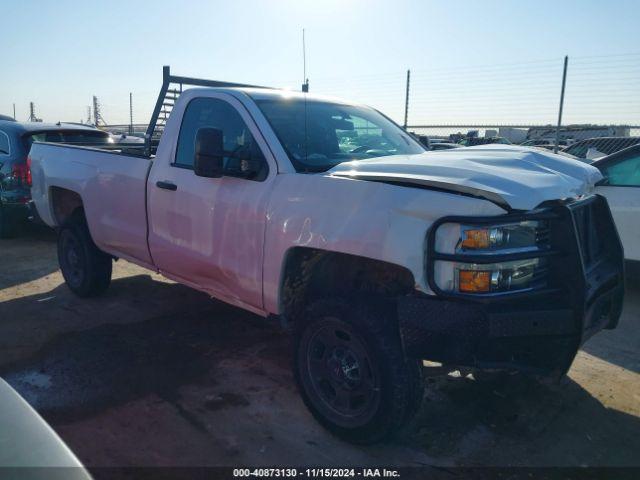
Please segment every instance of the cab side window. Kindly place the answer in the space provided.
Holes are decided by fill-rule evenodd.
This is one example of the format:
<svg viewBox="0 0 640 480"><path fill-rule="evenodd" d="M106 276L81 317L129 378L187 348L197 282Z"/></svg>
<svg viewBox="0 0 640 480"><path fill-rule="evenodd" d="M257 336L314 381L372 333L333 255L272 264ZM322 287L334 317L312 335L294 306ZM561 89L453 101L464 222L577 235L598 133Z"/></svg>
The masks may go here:
<svg viewBox="0 0 640 480"><path fill-rule="evenodd" d="M640 187L640 152L630 157L612 163L602 168L603 176L606 178L605 185L616 186L629 186Z"/></svg>
<svg viewBox="0 0 640 480"><path fill-rule="evenodd" d="M240 173L242 160L250 160L257 161L262 165L260 174L255 176L252 180L263 180L266 176L268 170L266 161L252 134L240 115L233 106L223 100L211 98L198 98L191 101L186 108L179 135L174 166L184 168L193 168L194 161L196 132L202 127L209 127L221 130L223 134L223 144L225 153L224 162L225 170L232 172L237 169Z"/></svg>

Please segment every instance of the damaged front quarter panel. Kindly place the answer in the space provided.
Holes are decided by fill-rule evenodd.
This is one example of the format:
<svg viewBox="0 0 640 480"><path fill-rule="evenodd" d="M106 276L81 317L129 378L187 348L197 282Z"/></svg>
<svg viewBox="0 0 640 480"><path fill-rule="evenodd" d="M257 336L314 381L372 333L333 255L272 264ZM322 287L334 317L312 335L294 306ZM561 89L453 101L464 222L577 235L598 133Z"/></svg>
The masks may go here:
<svg viewBox="0 0 640 480"><path fill-rule="evenodd" d="M275 188L289 194L272 197L268 211L265 251L264 282L265 310L275 313L280 311L279 297L282 280L281 276L288 251L299 246L331 252L349 254L382 261L405 268L413 274L416 289L428 294L433 293L427 284L424 267L425 239L430 225L439 218L449 215L501 215L506 211L490 201L455 194L416 188L405 188L378 182L367 182L321 174L312 175L285 174L277 176Z"/></svg>

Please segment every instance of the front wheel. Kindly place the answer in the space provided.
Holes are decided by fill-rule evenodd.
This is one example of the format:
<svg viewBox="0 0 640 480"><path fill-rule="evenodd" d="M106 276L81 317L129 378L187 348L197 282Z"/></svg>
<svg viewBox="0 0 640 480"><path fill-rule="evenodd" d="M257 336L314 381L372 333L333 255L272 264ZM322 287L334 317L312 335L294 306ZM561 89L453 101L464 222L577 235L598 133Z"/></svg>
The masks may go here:
<svg viewBox="0 0 640 480"><path fill-rule="evenodd" d="M87 297L99 295L109 286L112 274L112 258L97 248L91 237L85 221L77 220L66 224L58 233L58 260L65 281L70 289L77 295L81 297Z"/></svg>
<svg viewBox="0 0 640 480"><path fill-rule="evenodd" d="M348 441L365 444L380 441L404 425L417 410L422 399L423 386L419 362L406 359L403 354L392 308L387 305L373 305L377 300L348 303L338 299L317 301L311 305L297 330L294 363L296 379L304 401L316 419L331 432Z"/></svg>

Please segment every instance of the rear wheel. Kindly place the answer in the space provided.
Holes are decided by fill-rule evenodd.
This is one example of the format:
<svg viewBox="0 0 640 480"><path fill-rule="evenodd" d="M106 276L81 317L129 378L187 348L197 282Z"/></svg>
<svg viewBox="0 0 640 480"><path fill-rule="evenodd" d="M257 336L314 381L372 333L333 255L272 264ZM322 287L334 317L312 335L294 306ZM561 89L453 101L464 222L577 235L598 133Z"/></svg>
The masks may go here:
<svg viewBox="0 0 640 480"><path fill-rule="evenodd" d="M77 295L81 297L96 296L106 290L110 283L112 272L112 258L98 249L91 238L87 225L83 220L76 219L66 224L59 232L58 239L58 260L65 281L70 289Z"/></svg>
<svg viewBox="0 0 640 480"><path fill-rule="evenodd" d="M367 302L357 302L351 305L341 300L320 300L311 305L297 333L294 366L297 381L305 403L317 420L331 432L349 441L357 443L372 443L383 439L404 425L413 415L419 406L422 398L423 387L419 362L405 359L393 318L392 309L372 305Z"/></svg>

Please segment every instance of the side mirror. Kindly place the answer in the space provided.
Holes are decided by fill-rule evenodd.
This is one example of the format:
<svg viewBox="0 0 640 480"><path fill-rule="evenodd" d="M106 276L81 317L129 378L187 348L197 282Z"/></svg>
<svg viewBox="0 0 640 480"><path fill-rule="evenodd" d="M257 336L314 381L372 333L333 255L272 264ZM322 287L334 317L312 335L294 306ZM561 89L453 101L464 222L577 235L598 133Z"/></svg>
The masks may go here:
<svg viewBox="0 0 640 480"><path fill-rule="evenodd" d="M203 127L198 130L196 134L195 145L194 172L197 176L212 178L218 178L223 175L224 165L223 133L219 129L207 127Z"/></svg>

